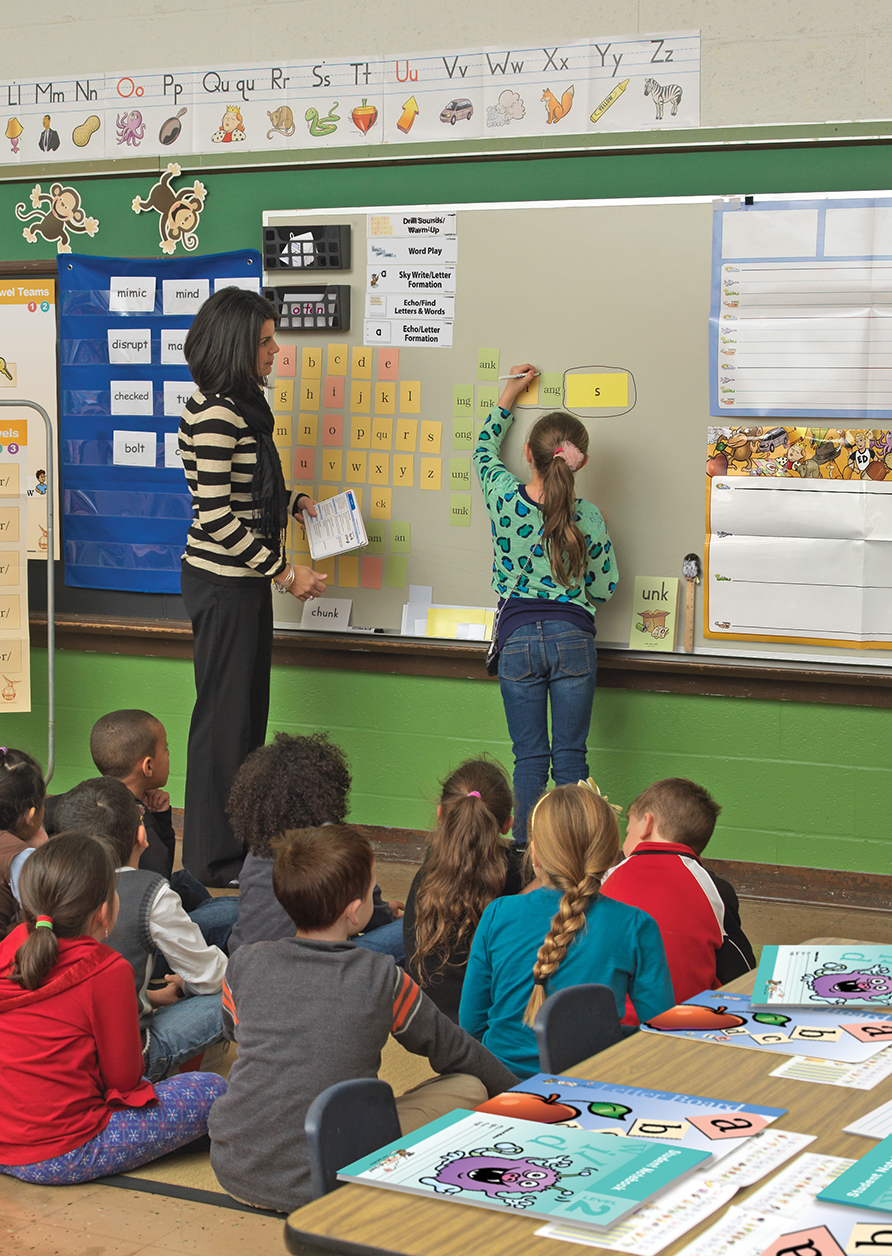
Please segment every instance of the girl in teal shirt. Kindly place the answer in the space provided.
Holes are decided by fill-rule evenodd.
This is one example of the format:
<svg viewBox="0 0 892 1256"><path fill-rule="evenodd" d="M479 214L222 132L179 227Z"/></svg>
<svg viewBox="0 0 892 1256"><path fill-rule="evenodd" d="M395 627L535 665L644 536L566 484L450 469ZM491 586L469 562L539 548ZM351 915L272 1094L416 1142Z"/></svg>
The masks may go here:
<svg viewBox="0 0 892 1256"><path fill-rule="evenodd" d="M459 1014L459 1025L478 1039L517 1076L524 1079L539 1071L538 1050L532 1023L547 995L562 987L592 982L608 985L614 993L619 1017L624 1015L627 994L643 1023L674 1005L673 991L660 933L654 920L641 910L599 895L604 872L618 860L620 844L616 815L606 801L587 785L564 785L541 797L530 819L529 857L541 887L518 897L496 899L485 909L474 937L465 976Z"/></svg>

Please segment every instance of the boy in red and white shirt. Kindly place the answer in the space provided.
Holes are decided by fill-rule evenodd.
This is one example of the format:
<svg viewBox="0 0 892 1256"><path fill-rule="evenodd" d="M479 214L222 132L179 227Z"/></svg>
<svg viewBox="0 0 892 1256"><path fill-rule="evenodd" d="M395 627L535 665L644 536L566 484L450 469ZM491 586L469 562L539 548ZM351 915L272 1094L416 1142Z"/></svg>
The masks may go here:
<svg viewBox="0 0 892 1256"><path fill-rule="evenodd" d="M740 925L737 895L728 883L711 875L698 858L711 838L720 808L705 789L684 778L668 778L647 788L629 807L626 839L623 846L624 861L610 871L602 886L602 894L641 909L653 917L660 929L677 1003L681 1003L708 989L713 989L756 966L752 949Z"/></svg>

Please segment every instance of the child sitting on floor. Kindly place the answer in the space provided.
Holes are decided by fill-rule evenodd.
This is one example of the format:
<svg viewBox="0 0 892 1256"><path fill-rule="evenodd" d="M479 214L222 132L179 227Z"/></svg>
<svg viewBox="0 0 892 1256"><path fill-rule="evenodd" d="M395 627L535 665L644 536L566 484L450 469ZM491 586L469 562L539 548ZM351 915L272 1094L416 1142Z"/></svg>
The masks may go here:
<svg viewBox="0 0 892 1256"><path fill-rule="evenodd" d="M698 858L711 838L720 808L704 788L685 778L670 778L655 783L636 798L628 809L627 835L622 849L626 858L609 873L602 888L603 894L646 911L657 923L663 940L677 1004L705 991L714 988L756 967L752 948L741 927L736 893L728 882L712 877Z"/></svg>
<svg viewBox="0 0 892 1256"><path fill-rule="evenodd" d="M518 893L523 889L522 852L505 837L511 830L514 797L507 776L497 763L484 759L472 759L463 763L442 782L436 829L432 832L427 858L411 884L403 924L407 970L438 1007L457 1023L462 985L473 936L483 910L494 898Z"/></svg>
<svg viewBox="0 0 892 1256"><path fill-rule="evenodd" d="M538 1051L532 1023L547 995L566 986L598 982L612 987L619 1015L623 1016L627 994L641 1020L648 1020L673 1006L672 986L659 931L654 921L642 911L598 893L606 870L615 863L619 853L618 822L610 804L587 784L560 786L542 796L530 814L528 854L540 887L524 895L495 899L483 913L472 944L460 1005L460 1023L523 1079L539 1071Z"/></svg>
<svg viewBox="0 0 892 1256"><path fill-rule="evenodd" d="M123 784L107 776L86 781L62 797L57 809L57 822L67 829L87 832L107 842L115 856L120 907L114 929L109 932L108 945L122 954L132 967L139 1007L139 1022L143 1036L146 1074L151 1081L161 1080L223 1039L221 993L226 957L217 946L209 946L162 875L138 868L139 858L147 843L138 804ZM162 952L171 971L166 974L166 985L162 990L149 989L157 952Z"/></svg>
<svg viewBox="0 0 892 1256"><path fill-rule="evenodd" d="M271 742L250 753L235 777L227 809L234 835L249 849L239 877L239 914L228 943L230 956L241 944L293 936L293 923L273 892L274 841L286 831L343 823L348 810L347 797L352 779L344 751L323 733L295 737L279 731ZM396 900L385 904L376 885L373 912L359 945L391 955L398 961L405 957L401 921L396 918L405 906Z"/></svg>
<svg viewBox="0 0 892 1256"><path fill-rule="evenodd" d="M396 1100L404 1134L458 1107L471 1108L517 1082L512 1073L441 1013L389 956L358 948L351 939L366 926L373 910L374 856L368 841L347 825L286 834L276 845L274 884L276 897L293 922L291 938L240 947L229 962L224 989L224 1022L227 1035L238 1042L238 1057L230 1073L228 1094L216 1104L210 1124L212 1166L222 1186L242 1201L286 1212L310 1201L310 1170L303 1130L307 1107L320 1092L339 1081L376 1077L389 1033L411 1052L428 1057L434 1071L453 1074L431 1080Z"/></svg>
<svg viewBox="0 0 892 1256"><path fill-rule="evenodd" d="M40 766L31 756L22 751L0 747L0 939L9 932L19 917L19 907L15 890L21 869L31 851L48 839L43 825L46 788Z"/></svg>
<svg viewBox="0 0 892 1256"><path fill-rule="evenodd" d="M204 1135L210 1106L225 1089L225 1081L212 1074L189 1074L155 1086L145 1079L132 974L126 960L102 943L116 923L115 864L107 845L85 834L69 833L37 849L23 870L20 887L25 920L0 946L0 1172L42 1185L73 1184L132 1169Z"/></svg>
<svg viewBox="0 0 892 1256"><path fill-rule="evenodd" d="M169 794L166 790L170 772L170 756L166 730L162 722L146 711L136 709L114 711L100 718L93 727L90 740L91 755L100 775L122 781L143 808L143 821L149 843L139 862L139 868L159 873L167 879L193 921L199 925L206 942L226 950L229 936L238 915L237 895L214 896L186 869L173 870L176 840Z"/></svg>

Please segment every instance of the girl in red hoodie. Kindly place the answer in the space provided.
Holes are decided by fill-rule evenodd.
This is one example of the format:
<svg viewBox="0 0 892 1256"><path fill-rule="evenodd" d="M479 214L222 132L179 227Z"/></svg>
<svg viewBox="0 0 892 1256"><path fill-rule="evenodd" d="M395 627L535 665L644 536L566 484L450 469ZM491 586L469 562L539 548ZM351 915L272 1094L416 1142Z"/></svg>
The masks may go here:
<svg viewBox="0 0 892 1256"><path fill-rule="evenodd" d="M129 1170L206 1134L208 1113L215 1098L225 1090L225 1082L215 1074L189 1073L154 1086L145 1079L132 970L124 958L103 944L118 912L114 860L107 847L87 834L69 833L42 845L26 863L19 886L25 921L0 943L0 1173L41 1184L74 1184Z"/></svg>

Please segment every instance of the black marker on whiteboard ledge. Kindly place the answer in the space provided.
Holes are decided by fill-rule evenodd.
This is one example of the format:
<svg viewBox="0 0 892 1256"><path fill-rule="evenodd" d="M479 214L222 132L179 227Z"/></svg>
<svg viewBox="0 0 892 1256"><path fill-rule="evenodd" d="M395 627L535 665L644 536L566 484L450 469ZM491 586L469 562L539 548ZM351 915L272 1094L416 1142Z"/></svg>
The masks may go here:
<svg viewBox="0 0 892 1256"><path fill-rule="evenodd" d="M520 379L524 378L526 373L516 373L500 376L498 378L499 380L516 379ZM540 373L541 372L537 371L533 373L534 377L539 377Z"/></svg>
<svg viewBox="0 0 892 1256"><path fill-rule="evenodd" d="M382 627L349 626L347 631L359 633L376 634L384 634L386 630Z"/></svg>

